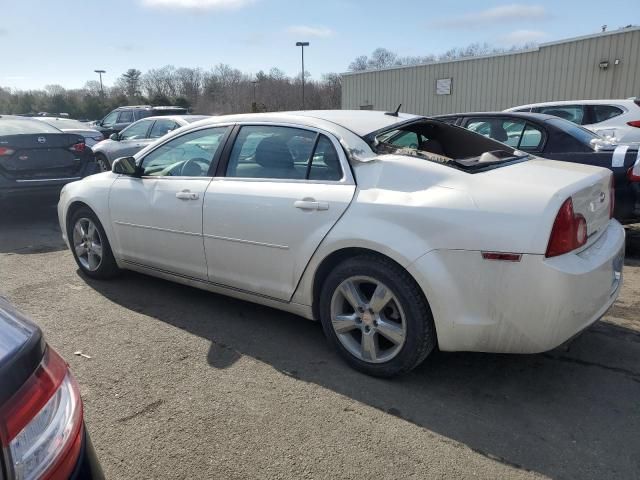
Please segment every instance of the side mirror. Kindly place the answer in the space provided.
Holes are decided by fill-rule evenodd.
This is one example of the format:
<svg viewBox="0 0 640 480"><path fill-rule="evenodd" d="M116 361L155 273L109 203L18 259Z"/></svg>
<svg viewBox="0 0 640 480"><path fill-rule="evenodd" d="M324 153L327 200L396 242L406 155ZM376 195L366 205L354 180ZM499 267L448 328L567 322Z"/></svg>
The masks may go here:
<svg viewBox="0 0 640 480"><path fill-rule="evenodd" d="M130 156L131 157L122 157L115 160L112 165L112 172L118 174L136 177L140 175L140 170L136 163L135 158Z"/></svg>
<svg viewBox="0 0 640 480"><path fill-rule="evenodd" d="M119 134L117 133L112 133L109 137L110 139L115 141L119 141Z"/></svg>

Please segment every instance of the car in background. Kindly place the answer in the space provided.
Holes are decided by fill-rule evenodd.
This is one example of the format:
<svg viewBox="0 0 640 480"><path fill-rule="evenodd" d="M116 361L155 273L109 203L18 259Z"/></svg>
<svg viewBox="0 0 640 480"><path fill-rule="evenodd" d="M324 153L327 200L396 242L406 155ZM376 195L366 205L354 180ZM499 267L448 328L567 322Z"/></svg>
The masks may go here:
<svg viewBox="0 0 640 480"><path fill-rule="evenodd" d="M178 115L184 115L188 113L188 109L176 106L160 106L140 105L138 106L125 106L119 107L112 111L102 119L96 122L94 127L102 133L104 138L108 138L111 134L119 132L131 124L141 119L153 116Z"/></svg>
<svg viewBox="0 0 640 480"><path fill-rule="evenodd" d="M87 147L83 136L73 133L65 133L45 122L26 117L0 115L0 199L13 199L17 196L37 194L48 194L57 196L62 186L69 182L81 179L98 171L93 152Z"/></svg>
<svg viewBox="0 0 640 480"><path fill-rule="evenodd" d="M0 296L0 479L7 480L30 479L102 479L104 476L84 423L83 408L79 387L66 362L46 343L38 326L13 308L7 300Z"/></svg>
<svg viewBox="0 0 640 480"><path fill-rule="evenodd" d="M435 118L467 129L506 144L511 147L543 158L604 167L612 171L615 189L615 202L614 217L623 223L640 223L640 176L632 172L638 160L638 146L630 145L620 145L606 141L594 133L571 122L551 115L532 113L506 112L481 112L436 116Z"/></svg>
<svg viewBox="0 0 640 480"><path fill-rule="evenodd" d="M45 122L66 133L73 133L81 135L85 138L85 143L88 147L92 147L97 143L105 139L101 132L80 121L67 118L53 117L33 117L34 119Z"/></svg>
<svg viewBox="0 0 640 480"><path fill-rule="evenodd" d="M519 106L511 108L504 111L542 113L559 117L585 127L603 137L612 137L616 142L623 143L640 142L640 99L632 98L617 100L590 100L545 102Z"/></svg>
<svg viewBox="0 0 640 480"><path fill-rule="evenodd" d="M150 117L135 122L124 129L119 133L114 133L107 139L94 146L93 150L96 157L96 162L102 171L111 170L111 166L114 160L120 157L131 156L171 131L194 122L209 117L201 115L172 115L168 116Z"/></svg>
<svg viewBox="0 0 640 480"><path fill-rule="evenodd" d="M620 293L625 229L612 217L612 172L603 168L539 159L481 135L436 120L394 112L330 110L218 116L175 130L132 156L116 159L111 170L65 186L57 206L61 231L81 272L94 279L111 279L123 268L277 308L320 321L329 341L351 366L371 375L387 377L407 372L422 362L437 345L440 350L515 353L535 353L555 348L602 317ZM413 148L389 144L387 139L410 133L417 141Z"/></svg>

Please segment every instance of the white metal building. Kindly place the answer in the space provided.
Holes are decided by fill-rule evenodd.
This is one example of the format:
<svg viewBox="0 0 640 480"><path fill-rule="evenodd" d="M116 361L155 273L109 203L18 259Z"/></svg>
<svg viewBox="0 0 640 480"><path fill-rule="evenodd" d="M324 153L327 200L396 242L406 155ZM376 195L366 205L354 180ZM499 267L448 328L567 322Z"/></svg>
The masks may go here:
<svg viewBox="0 0 640 480"><path fill-rule="evenodd" d="M342 109L357 109L395 110L400 103L404 112L428 115L460 112L500 110L517 105L546 101L640 97L640 27L629 27L618 30L542 44L533 49L509 53L369 71L344 73L342 88Z"/></svg>

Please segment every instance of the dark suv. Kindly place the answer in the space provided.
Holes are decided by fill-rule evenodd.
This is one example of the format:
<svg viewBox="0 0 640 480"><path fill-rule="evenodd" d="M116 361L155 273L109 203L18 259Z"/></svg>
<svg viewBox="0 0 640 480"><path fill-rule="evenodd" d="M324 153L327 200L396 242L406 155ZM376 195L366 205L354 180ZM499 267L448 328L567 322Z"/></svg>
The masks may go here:
<svg viewBox="0 0 640 480"><path fill-rule="evenodd" d="M175 106L160 106L141 105L137 106L122 106L112 111L101 120L96 122L95 128L101 132L106 139L113 133L118 133L123 129L132 123L143 118L152 116L173 115L183 115L189 113L186 108Z"/></svg>

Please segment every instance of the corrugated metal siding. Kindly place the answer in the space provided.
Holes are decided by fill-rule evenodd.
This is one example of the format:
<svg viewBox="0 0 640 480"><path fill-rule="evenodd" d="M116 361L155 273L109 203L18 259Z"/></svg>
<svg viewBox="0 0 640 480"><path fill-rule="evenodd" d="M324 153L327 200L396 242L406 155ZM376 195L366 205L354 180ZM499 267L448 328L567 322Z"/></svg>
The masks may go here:
<svg viewBox="0 0 640 480"><path fill-rule="evenodd" d="M429 115L470 111L500 110L518 105L545 101L640 97L640 27L543 45L535 50L503 55L476 58L344 75L342 87L342 109L357 109L367 104L378 110L393 110L402 102L404 112ZM452 95L436 95L436 79L452 78ZM605 71L599 68L600 61L609 61L609 66ZM620 60L619 66L614 64L616 59Z"/></svg>

